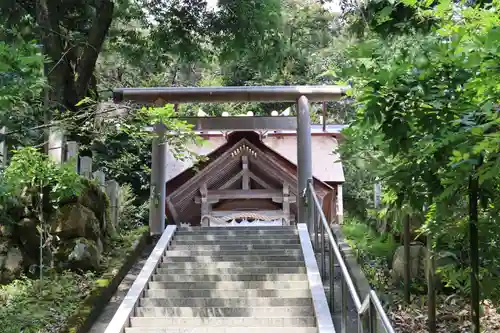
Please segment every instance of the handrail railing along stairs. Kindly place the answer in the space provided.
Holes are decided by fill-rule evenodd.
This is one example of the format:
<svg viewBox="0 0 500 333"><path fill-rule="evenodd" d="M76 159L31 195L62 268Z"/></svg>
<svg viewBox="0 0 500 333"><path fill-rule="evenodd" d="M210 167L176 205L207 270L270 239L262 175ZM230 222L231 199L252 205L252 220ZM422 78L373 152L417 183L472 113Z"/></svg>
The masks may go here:
<svg viewBox="0 0 500 333"><path fill-rule="evenodd" d="M307 225L309 230L311 241L315 252L320 254L320 273L323 280L329 278L330 310L333 318L334 312L334 305L335 261L340 269L341 289L341 333L347 333L348 293L349 293L357 311L358 333L374 333L379 332L380 327L384 329L386 333L393 333L395 332L375 291L371 289L370 290L363 302L362 302L351 277L336 240L329 226L311 180L310 179L305 195L308 205L308 209L312 209L312 221L308 221ZM326 277L325 246L325 234L328 241L329 251L329 273Z"/></svg>

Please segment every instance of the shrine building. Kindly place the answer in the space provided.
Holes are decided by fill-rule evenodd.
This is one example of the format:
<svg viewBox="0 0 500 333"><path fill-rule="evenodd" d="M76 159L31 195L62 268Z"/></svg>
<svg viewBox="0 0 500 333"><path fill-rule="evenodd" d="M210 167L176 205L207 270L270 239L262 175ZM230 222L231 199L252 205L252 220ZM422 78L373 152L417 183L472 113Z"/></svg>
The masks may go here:
<svg viewBox="0 0 500 333"><path fill-rule="evenodd" d="M203 161L195 165L193 160L182 161L175 159L172 153L167 152L166 212L168 224L216 226L256 224L273 225L288 225L296 223L297 209L297 163L297 144L296 131L240 131L228 132L214 131L196 132L206 140L203 145L188 145L187 150L205 157ZM344 180L343 168L335 151L337 147L343 125L327 125L325 129L320 125L311 125L313 183L327 219L330 223L341 223L343 218L342 187Z"/></svg>

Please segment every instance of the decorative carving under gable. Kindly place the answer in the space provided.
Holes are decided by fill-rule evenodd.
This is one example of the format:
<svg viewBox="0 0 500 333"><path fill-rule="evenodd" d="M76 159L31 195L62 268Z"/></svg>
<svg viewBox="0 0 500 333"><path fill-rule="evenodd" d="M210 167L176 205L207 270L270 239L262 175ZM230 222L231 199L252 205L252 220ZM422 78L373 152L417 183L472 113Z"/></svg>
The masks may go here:
<svg viewBox="0 0 500 333"><path fill-rule="evenodd" d="M247 144L243 143L238 147L234 149L231 153L231 157L235 157L243 153L246 153L251 156L256 157L257 157L257 153L256 150L248 146Z"/></svg>
<svg viewBox="0 0 500 333"><path fill-rule="evenodd" d="M251 221L243 220L239 222L235 221L237 220L233 220L230 222L225 222L221 224L217 224L213 221L211 226L215 227L218 226L224 226L231 227L235 226L244 227L253 226L251 227L264 226L280 226L285 225L282 220L265 221L257 220Z"/></svg>
<svg viewBox="0 0 500 333"><path fill-rule="evenodd" d="M255 226L278 225L290 225L290 219L282 213L277 212L273 215L269 214L260 214L257 212L243 212L239 212L221 216L206 215L202 216L201 221L203 226ZM203 224L207 222L208 220L208 224Z"/></svg>

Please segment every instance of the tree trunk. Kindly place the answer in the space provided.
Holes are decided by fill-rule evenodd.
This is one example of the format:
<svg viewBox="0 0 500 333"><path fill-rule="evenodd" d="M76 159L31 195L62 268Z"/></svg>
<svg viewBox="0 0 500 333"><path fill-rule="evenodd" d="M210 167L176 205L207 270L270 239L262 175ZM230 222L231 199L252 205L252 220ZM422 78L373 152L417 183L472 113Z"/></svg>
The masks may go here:
<svg viewBox="0 0 500 333"><path fill-rule="evenodd" d="M470 260L471 272L470 276L471 288L471 300L470 298L471 311L472 333L480 333L480 300L479 277L478 229L477 225L478 221L478 201L479 187L478 180L476 175L471 175L469 181L469 230Z"/></svg>
<svg viewBox="0 0 500 333"><path fill-rule="evenodd" d="M40 35L44 51L50 60L46 65L45 71L50 88L48 99L48 114L45 118L47 122L52 120L52 112L56 110L63 112L70 111L74 112L78 111L76 104L88 95L90 84L94 90L95 86L92 81L97 60L112 21L114 6L112 0L102 0L95 3L95 15L87 32L87 37L85 43L80 43L83 47L74 46L71 42L68 35L60 29L65 13L60 12L58 1L50 0L37 0L36 5L37 12L36 17L37 23L40 29Z"/></svg>

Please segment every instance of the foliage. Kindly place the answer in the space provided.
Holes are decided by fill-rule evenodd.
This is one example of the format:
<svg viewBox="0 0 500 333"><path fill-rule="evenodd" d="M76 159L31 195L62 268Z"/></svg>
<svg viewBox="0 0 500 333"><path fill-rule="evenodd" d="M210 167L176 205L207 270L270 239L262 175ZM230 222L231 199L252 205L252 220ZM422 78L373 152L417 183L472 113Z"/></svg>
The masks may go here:
<svg viewBox="0 0 500 333"><path fill-rule="evenodd" d="M123 229L118 232L116 236L111 239L110 244L103 256L102 265L102 271L116 269L116 265L123 263L123 254L133 249L136 244L139 240L142 235L148 230L146 226L142 226L132 229Z"/></svg>
<svg viewBox="0 0 500 333"><path fill-rule="evenodd" d="M346 52L351 60L338 72L353 81L353 92L358 108L357 117L346 134L347 139L341 151L354 160L361 160L374 177L378 177L384 184L384 190L393 195L387 208L399 224L403 215L409 214L426 218L421 232L435 234L439 248L454 246L462 250L462 264L470 264L469 254L463 250L463 243L468 240L467 219L469 212L468 198L472 190L479 193L482 204L478 223L481 234L480 250L484 253L491 247L488 242L498 242L499 233L485 233L498 223L499 182L498 171L500 164L498 125L499 121L497 106L500 102L498 74L500 56L499 11L490 9L498 8L498 1L493 1L493 7L454 6L448 1L440 1L438 5L430 8L423 7L411 7L425 18L436 19L435 28L428 31L408 31L406 35L380 35L372 32ZM487 257L482 257L481 267L488 268L500 252L489 252ZM496 273L490 272L483 281L488 285ZM415 2L404 1L405 5L415 6ZM477 179L477 190L470 187ZM427 207L428 215L421 209Z"/></svg>
<svg viewBox="0 0 500 333"><path fill-rule="evenodd" d="M332 83L332 77L320 75L342 54L335 45L346 41L333 39L338 28L335 17L315 1L304 1L288 0L284 1L268 0L239 2L235 1L221 1L216 12L210 12L202 0L184 1L153 1L148 13L151 18L151 24L142 25L140 18L129 26L126 34L112 34L105 44L99 62L98 70L100 91L119 86L212 86L235 85L278 85ZM220 115L224 112L231 114L245 114L250 111L257 115L268 114L273 110L283 111L291 103L239 103L205 104L190 103L179 105L177 111L184 115L195 116L200 108L209 115ZM328 110L333 119L342 106L337 103L328 103ZM343 116L335 119L343 120Z"/></svg>
<svg viewBox="0 0 500 333"><path fill-rule="evenodd" d="M91 272L84 275L80 275L70 272L65 272L62 274L53 274L46 276L43 284L38 280L34 280L24 277L0 288L0 324L2 328L2 332L11 333L28 332L26 333L50 332L52 327L60 327L71 314L75 311L82 299L82 296L89 292L92 285L92 281L94 276Z"/></svg>
<svg viewBox="0 0 500 333"><path fill-rule="evenodd" d="M361 220L358 220L356 217L346 216L342 227L342 231L349 246L353 249L360 262L364 273L370 284L378 291L385 291L391 286L390 279L389 268L392 264L392 257L394 252L399 244L395 240L391 234L380 234L375 230Z"/></svg>
<svg viewBox="0 0 500 333"><path fill-rule="evenodd" d="M6 191L2 195L9 197L17 200L19 204L38 214L49 212L58 207L59 203L68 198L77 196L82 188L80 177L75 171L71 163L65 164L59 167L46 156L34 148L28 147L15 151L9 165L4 171L2 175L2 185ZM42 207L42 204L48 204L49 206Z"/></svg>
<svg viewBox="0 0 500 333"><path fill-rule="evenodd" d="M197 158L186 150L184 145L192 143L201 144L201 140L191 129L190 125L173 117L173 106L169 105L160 108L144 108L128 113L122 114L118 117L114 116L103 116L97 124L88 121L83 129L91 140L82 147L82 154L92 155L95 167L104 171L106 175L121 184L131 184L135 198L134 205L139 207L150 197L150 173L152 140L157 134L145 131L144 128L162 121L169 131L166 135L166 140L169 149L178 159Z"/></svg>
<svg viewBox="0 0 500 333"><path fill-rule="evenodd" d="M257 0L244 2L232 0L226 0L219 3L219 7L218 15L215 26L216 38L216 43L221 49L220 57L222 61L232 60L234 59L249 65L246 70L252 70L257 73L260 71L265 71L277 65L281 60L275 61L282 55L282 45L280 36L282 20L281 1L277 0Z"/></svg>
<svg viewBox="0 0 500 333"><path fill-rule="evenodd" d="M4 333L17 333L21 332L34 333L46 333L61 330L66 324L69 317L73 315L85 299L95 288L103 283L102 278L110 272L116 272L124 262L124 253L128 253L144 233L146 228L140 228L128 231L121 231L112 241L108 251L104 253L101 268L102 273L88 272L81 274L67 271L60 273L52 272L44 278L44 283L27 277L23 277L7 285L0 286L0 324Z"/></svg>
<svg viewBox="0 0 500 333"><path fill-rule="evenodd" d="M74 164L70 163L58 166L45 155L34 148L27 147L15 152L8 166L3 172L0 179L1 196L0 201L4 210L2 214L5 218L0 225L14 224L19 222L21 217L35 218L40 239L39 250L41 254L39 258L40 280L42 277L45 248L52 248L52 237L48 223L49 216L67 199L77 197L83 188L81 177L75 172ZM52 250L49 257L53 260Z"/></svg>
<svg viewBox="0 0 500 333"><path fill-rule="evenodd" d="M342 230L346 237L350 246L355 250L358 256L364 257L370 260L377 258L381 258L385 259L389 262L392 258L393 253L399 244L394 239L390 234L379 234L365 223L352 217L346 216Z"/></svg>
<svg viewBox="0 0 500 333"><path fill-rule="evenodd" d="M143 224L141 222L144 218L144 213L134 204L137 200L132 187L128 184L122 184L119 189L118 196L119 207L118 210L118 218L119 228L126 230L135 229Z"/></svg>
<svg viewBox="0 0 500 333"><path fill-rule="evenodd" d="M351 0L341 0L342 15L346 25L351 32L358 36L362 36L369 31L373 31L384 37L387 36L407 33L411 31L416 31L425 32L429 31L435 22L434 17L427 17L421 14L418 7L414 5L418 2L413 0L407 1L379 0L366 1L362 2ZM437 2L432 0L430 1L421 1L427 5L433 5Z"/></svg>
<svg viewBox="0 0 500 333"><path fill-rule="evenodd" d="M43 61L43 57L34 42L25 42L21 39L13 43L0 42L0 107L2 119L0 121L2 124L9 125L8 119L17 116L12 114L12 109L20 109L30 107L26 101L35 99L44 85L44 81L42 75ZM8 110L11 112L4 112Z"/></svg>
<svg viewBox="0 0 500 333"><path fill-rule="evenodd" d="M26 41L18 37L8 43L4 41L0 41L0 124L7 127L8 132L14 132L6 138L0 136L0 141L7 140L9 147L20 145L30 145L37 142L41 139L40 131L26 129L40 125L42 117L40 105L41 90L47 85L42 72L44 62L44 58L35 42L30 40ZM0 36L4 29L0 25ZM22 133L16 132L22 129Z"/></svg>
<svg viewBox="0 0 500 333"><path fill-rule="evenodd" d="M37 39L42 46L47 59L45 72L50 89L48 99L50 106L50 110L45 110L48 116L52 116L55 110L69 111L77 111L76 103L87 96L95 96L96 92L93 74L97 58L113 17L114 7L114 2L110 0L98 1L48 1L44 0L23 2L23 1L8 1L1 2L0 9L0 15L3 25L10 33L5 34L8 39L12 39L13 32L20 31L19 35L26 41ZM132 3L127 1L118 1Z"/></svg>

